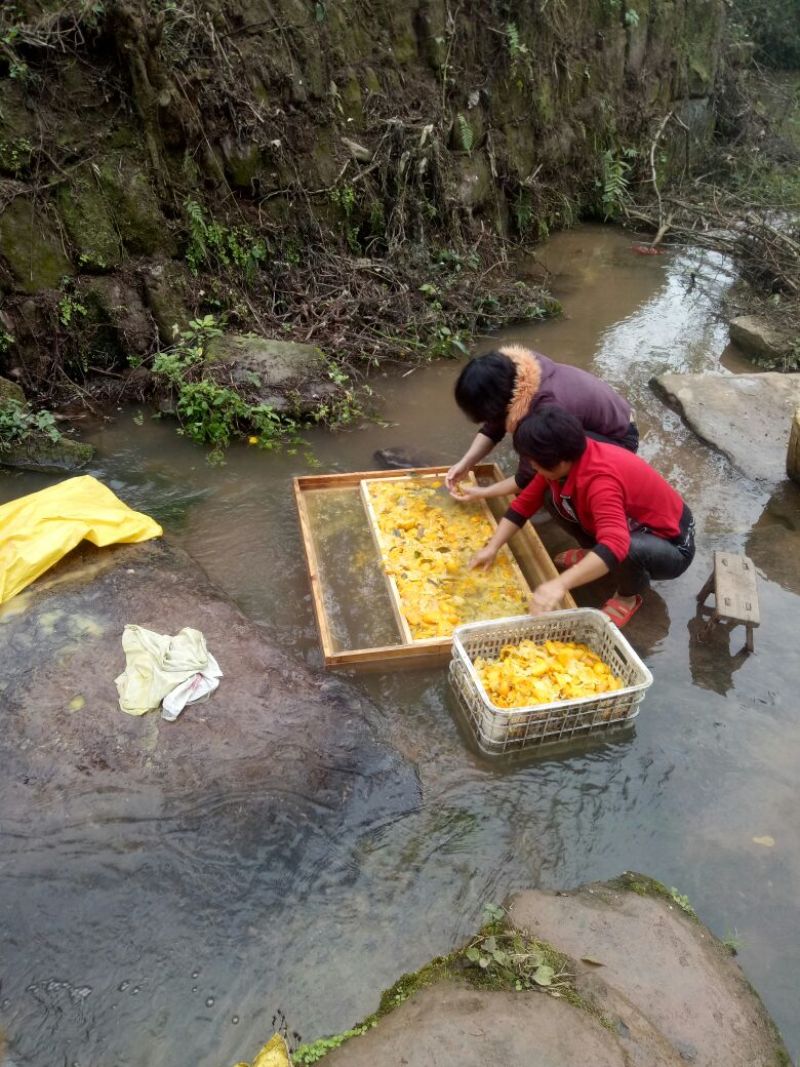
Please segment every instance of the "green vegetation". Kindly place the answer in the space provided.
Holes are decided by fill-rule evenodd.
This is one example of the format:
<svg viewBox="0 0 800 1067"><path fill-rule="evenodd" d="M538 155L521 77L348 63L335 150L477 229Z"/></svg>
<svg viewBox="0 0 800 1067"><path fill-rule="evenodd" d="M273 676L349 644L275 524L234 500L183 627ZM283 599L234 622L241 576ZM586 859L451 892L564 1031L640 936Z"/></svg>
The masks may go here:
<svg viewBox="0 0 800 1067"><path fill-rule="evenodd" d="M742 940L739 936L735 928L732 932L726 932L725 936L721 939L721 943L733 956L737 955L743 944Z"/></svg>
<svg viewBox="0 0 800 1067"><path fill-rule="evenodd" d="M180 431L196 443L211 446L210 461L221 462L225 451L235 437L248 437L251 443L268 450L298 441L296 420L278 413L269 405L249 403L239 392L214 380L206 360L207 348L211 339L221 335L222 330L212 315L191 321L187 330L178 332L175 345L155 356L152 368L154 375L171 388L176 398L176 413L181 425Z"/></svg>
<svg viewBox="0 0 800 1067"><path fill-rule="evenodd" d="M679 893L676 888L671 887L669 892L672 900L681 910L697 921L697 914L690 902L688 896Z"/></svg>
<svg viewBox="0 0 800 1067"><path fill-rule="evenodd" d="M511 74L518 88L522 88L525 82L531 78L533 69L531 52L522 40L518 26L510 21L506 26L506 35Z"/></svg>
<svg viewBox="0 0 800 1067"><path fill-rule="evenodd" d="M13 446L36 437L45 437L55 443L60 441L62 436L56 425L54 417L49 411L32 412L26 404L14 399L8 399L0 403L0 453L9 451Z"/></svg>
<svg viewBox="0 0 800 1067"><path fill-rule="evenodd" d="M545 941L528 937L510 927L505 909L491 902L484 907L484 922L480 931L467 945L445 957L437 957L416 972L404 975L391 987L382 994L378 1010L357 1026L343 1033L300 1046L291 1056L296 1064L313 1064L352 1037L362 1036L377 1025L381 1019L419 991L443 980L465 981L477 989L522 992L540 991L565 1000L575 1007L590 1012L605 1027L611 1027L610 1021L576 991L567 957Z"/></svg>
<svg viewBox="0 0 800 1067"><path fill-rule="evenodd" d="M292 1055L293 1064L305 1066L315 1064L329 1052L339 1047L351 1038L361 1036L371 1028L377 1025L377 1020L367 1025L362 1025L343 1032L343 1033L320 1039L312 1043L301 1045Z"/></svg>
<svg viewBox="0 0 800 1067"><path fill-rule="evenodd" d="M795 0L732 0L734 19L743 32L752 39L756 47L758 59L767 66L786 69L800 69L800 7Z"/></svg>
<svg viewBox="0 0 800 1067"><path fill-rule="evenodd" d="M607 149L601 157L602 173L598 182L601 192L601 200L603 217L607 220L621 214L629 197L629 183L630 163L612 149Z"/></svg>
<svg viewBox="0 0 800 1067"><path fill-rule="evenodd" d="M218 272L238 271L248 281L252 279L259 265L267 259L267 247L265 241L255 237L246 226L229 227L208 216L200 204L196 200L188 199L184 202L188 228L188 238L185 250L185 258L191 272L195 275L202 269Z"/></svg>

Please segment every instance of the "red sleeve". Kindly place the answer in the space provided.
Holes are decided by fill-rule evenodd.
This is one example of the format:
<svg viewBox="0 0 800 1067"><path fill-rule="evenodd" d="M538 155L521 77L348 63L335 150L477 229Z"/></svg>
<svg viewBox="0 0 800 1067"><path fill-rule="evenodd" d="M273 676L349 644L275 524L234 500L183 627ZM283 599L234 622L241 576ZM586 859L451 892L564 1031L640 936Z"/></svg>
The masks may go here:
<svg viewBox="0 0 800 1067"><path fill-rule="evenodd" d="M621 562L627 557L630 546L630 535L624 503L622 488L616 479L604 476L596 476L587 490L586 504L594 527L594 534L597 543L593 549L606 563L610 563L609 554L617 562Z"/></svg>
<svg viewBox="0 0 800 1067"><path fill-rule="evenodd" d="M547 481L542 475L537 473L527 485L514 499L506 512L505 517L520 527L542 507L547 486Z"/></svg>

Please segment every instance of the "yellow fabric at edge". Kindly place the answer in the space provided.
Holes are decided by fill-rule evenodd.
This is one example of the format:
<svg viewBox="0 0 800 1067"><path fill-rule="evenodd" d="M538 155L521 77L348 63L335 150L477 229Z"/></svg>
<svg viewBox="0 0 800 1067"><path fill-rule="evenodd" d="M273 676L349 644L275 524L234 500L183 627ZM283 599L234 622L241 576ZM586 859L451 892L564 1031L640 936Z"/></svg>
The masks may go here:
<svg viewBox="0 0 800 1067"><path fill-rule="evenodd" d="M277 1032L261 1050L251 1065L241 1061L233 1067L292 1067L291 1061L285 1039Z"/></svg>
<svg viewBox="0 0 800 1067"><path fill-rule="evenodd" d="M89 475L73 478L0 506L0 605L9 600L46 571L85 538L100 548L115 543L136 543L160 536L163 530L153 519L129 508L110 489Z"/></svg>

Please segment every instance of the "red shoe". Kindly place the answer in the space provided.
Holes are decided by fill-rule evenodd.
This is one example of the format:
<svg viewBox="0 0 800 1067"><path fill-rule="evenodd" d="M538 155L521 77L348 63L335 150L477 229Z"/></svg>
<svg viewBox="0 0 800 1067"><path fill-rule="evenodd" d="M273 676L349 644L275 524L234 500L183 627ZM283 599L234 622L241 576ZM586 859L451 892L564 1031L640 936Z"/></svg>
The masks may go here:
<svg viewBox="0 0 800 1067"><path fill-rule="evenodd" d="M568 569L581 561L588 553L588 549L578 548L572 548L564 551L555 556L553 561L557 569L561 571Z"/></svg>
<svg viewBox="0 0 800 1067"><path fill-rule="evenodd" d="M636 595L634 604L630 607L625 606L617 597L612 597L605 603L601 609L611 620L620 629L626 625L641 606L643 601L641 596Z"/></svg>

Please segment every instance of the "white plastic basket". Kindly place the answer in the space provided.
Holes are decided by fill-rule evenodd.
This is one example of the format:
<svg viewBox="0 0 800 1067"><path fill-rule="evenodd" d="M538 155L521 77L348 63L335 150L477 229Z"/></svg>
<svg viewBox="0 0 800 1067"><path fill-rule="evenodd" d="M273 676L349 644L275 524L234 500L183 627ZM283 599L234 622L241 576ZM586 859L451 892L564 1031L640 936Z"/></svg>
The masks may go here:
<svg viewBox="0 0 800 1067"><path fill-rule="evenodd" d="M592 736L629 722L637 715L646 690L652 683L652 675L609 617L598 610L583 608L554 612L535 617L528 615L462 625L454 631L449 677L453 692L473 732L479 750L490 757L581 737ZM477 657L496 657L504 645L520 643L523 639L542 643L548 640L582 642L598 655L624 683L624 688L606 694L512 709L499 708L491 702L472 664Z"/></svg>

